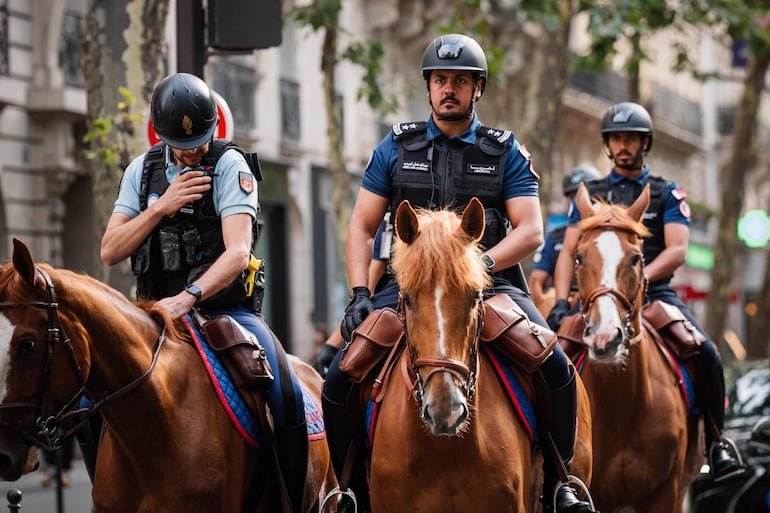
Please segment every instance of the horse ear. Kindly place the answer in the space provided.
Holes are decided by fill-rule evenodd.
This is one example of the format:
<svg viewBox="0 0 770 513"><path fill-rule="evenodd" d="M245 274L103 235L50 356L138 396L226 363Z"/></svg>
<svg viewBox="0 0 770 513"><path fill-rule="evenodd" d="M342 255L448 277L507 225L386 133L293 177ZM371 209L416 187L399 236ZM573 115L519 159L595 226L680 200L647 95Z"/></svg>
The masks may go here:
<svg viewBox="0 0 770 513"><path fill-rule="evenodd" d="M485 226L485 214L483 205L477 197L473 197L463 211L461 221L461 227L465 233L469 235L474 241L480 240L484 232Z"/></svg>
<svg viewBox="0 0 770 513"><path fill-rule="evenodd" d="M400 239L407 244L411 244L415 239L419 232L419 226L416 213L412 207L408 200L403 200L396 209L395 230Z"/></svg>
<svg viewBox="0 0 770 513"><path fill-rule="evenodd" d="M14 250L12 260L14 267L19 275L30 285L34 285L35 275L35 266L29 249L21 239L15 238L13 240Z"/></svg>
<svg viewBox="0 0 770 513"><path fill-rule="evenodd" d="M591 216L595 214L588 190L584 183L580 182L575 199L575 204L583 219Z"/></svg>
<svg viewBox="0 0 770 513"><path fill-rule="evenodd" d="M649 206L650 200L650 184L647 183L641 193L632 205L628 208L627 213L634 219L639 222L641 222L645 212Z"/></svg>

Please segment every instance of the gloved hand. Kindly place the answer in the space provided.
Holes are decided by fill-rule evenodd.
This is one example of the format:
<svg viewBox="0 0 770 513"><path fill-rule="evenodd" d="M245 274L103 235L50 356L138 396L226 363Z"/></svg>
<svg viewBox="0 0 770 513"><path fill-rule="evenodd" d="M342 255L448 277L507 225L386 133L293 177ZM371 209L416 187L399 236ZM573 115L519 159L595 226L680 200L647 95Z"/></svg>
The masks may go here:
<svg viewBox="0 0 770 513"><path fill-rule="evenodd" d="M370 292L368 288L363 286L353 287L353 295L345 311L340 327L340 331L342 336L345 341L350 341L352 333L374 309L373 303L370 298Z"/></svg>
<svg viewBox="0 0 770 513"><path fill-rule="evenodd" d="M568 300L564 299L558 299L555 303L546 320L550 328L555 332L557 332L561 325L565 317L569 315L571 307Z"/></svg>
<svg viewBox="0 0 770 513"><path fill-rule="evenodd" d="M325 343L312 363L312 367L325 379L329 368L339 349L331 344Z"/></svg>

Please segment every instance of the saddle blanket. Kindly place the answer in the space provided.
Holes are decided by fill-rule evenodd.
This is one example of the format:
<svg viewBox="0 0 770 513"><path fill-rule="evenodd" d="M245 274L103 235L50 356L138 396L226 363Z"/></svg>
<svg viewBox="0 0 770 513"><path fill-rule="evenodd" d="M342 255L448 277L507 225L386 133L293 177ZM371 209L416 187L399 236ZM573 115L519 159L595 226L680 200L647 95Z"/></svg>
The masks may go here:
<svg viewBox="0 0 770 513"><path fill-rule="evenodd" d="M676 364L671 366L673 371L676 375L679 386L685 405L685 410L690 415L698 415L701 413L699 408L695 404L695 394L694 385L690 376L682 359L678 358L666 344L661 345L657 345L658 349L665 353L666 357ZM574 359L574 365L578 372L582 373L587 355L588 349L584 347Z"/></svg>
<svg viewBox="0 0 770 513"><path fill-rule="evenodd" d="M247 443L258 448L264 441L258 421L243 399L218 357L203 338L188 315L183 320L201 357L217 396L234 426ZM309 440L317 440L325 438L325 425L320 408L309 394L305 387L302 386L305 415Z"/></svg>
<svg viewBox="0 0 770 513"><path fill-rule="evenodd" d="M526 394L511 363L487 344L482 344L481 348L489 359L508 396L515 411L527 431L530 441L537 440L536 419L534 408L530 399ZM367 405L365 419L367 431L367 443L371 449L380 403L370 400Z"/></svg>

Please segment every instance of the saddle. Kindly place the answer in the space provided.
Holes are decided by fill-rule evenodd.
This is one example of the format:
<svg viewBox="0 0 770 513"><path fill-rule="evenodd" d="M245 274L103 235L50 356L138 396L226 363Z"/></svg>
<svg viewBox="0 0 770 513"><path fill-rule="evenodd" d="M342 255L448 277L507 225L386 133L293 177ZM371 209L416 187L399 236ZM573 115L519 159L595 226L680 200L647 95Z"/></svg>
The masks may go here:
<svg viewBox="0 0 770 513"><path fill-rule="evenodd" d="M660 347L664 346L674 353L679 359L686 360L700 353L700 347L706 340L704 335L698 331L676 306L657 300L645 305L642 313L644 326L649 330L653 338ZM582 341L585 328L585 322L582 314L578 313L565 318L557 334L559 343L570 358L575 362L585 347Z"/></svg>

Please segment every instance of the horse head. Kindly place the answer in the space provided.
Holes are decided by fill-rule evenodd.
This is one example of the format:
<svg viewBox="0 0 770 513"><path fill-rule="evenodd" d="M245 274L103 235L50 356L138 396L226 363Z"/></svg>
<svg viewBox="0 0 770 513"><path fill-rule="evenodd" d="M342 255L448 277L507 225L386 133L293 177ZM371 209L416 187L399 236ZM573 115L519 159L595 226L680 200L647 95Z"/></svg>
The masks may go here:
<svg viewBox="0 0 770 513"><path fill-rule="evenodd" d="M473 198L460 216L450 210L431 211L420 209L415 211L408 201L403 201L396 210L395 229L398 236L393 249L392 266L401 291L401 306L405 320L410 368L415 382L414 394L419 405L421 417L434 435L456 436L470 420L469 400L474 394L477 375L482 292L489 282L489 277L480 258L481 250L478 244L485 227L484 207L478 199Z"/></svg>
<svg viewBox="0 0 770 513"><path fill-rule="evenodd" d="M581 232L575 251L575 269L586 327L582 339L589 349L589 355L593 361L622 364L628 354L629 346L640 339L642 332L641 312L647 285L643 270L644 260L642 250L643 238L651 235L641 221L650 201L649 183L630 207L602 203L592 204L587 188L581 183L575 200L582 217L579 227Z"/></svg>

